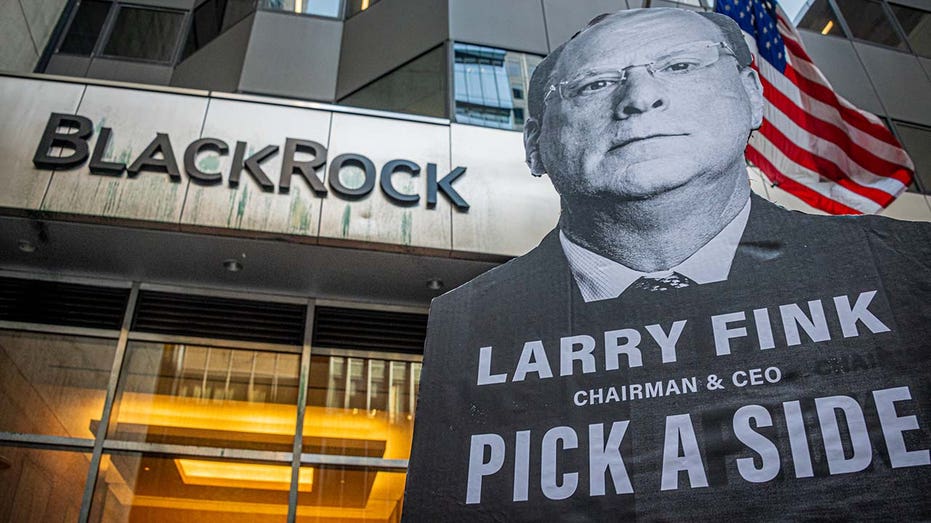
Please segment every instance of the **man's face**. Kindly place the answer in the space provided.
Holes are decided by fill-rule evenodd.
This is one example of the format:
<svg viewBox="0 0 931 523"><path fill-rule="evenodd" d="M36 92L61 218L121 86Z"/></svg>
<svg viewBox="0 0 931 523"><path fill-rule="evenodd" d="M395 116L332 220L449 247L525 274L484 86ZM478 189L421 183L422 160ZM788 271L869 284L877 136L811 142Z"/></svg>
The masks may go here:
<svg viewBox="0 0 931 523"><path fill-rule="evenodd" d="M733 176L737 162L741 162L749 131L759 123L750 99L759 100L758 83L751 70L738 71L736 59L725 50L717 62L685 74L653 74L645 67L632 67L621 85L597 84L584 88L583 94L572 99L557 91L549 94L537 141L540 157L558 192L567 200L603 196L624 200L646 199L692 182L705 183L722 176ZM649 63L667 55L670 49L689 49L695 43L723 42L723 36L716 25L690 13L666 10L643 10L635 14L621 13L587 30L565 47L554 69L551 83L574 79L588 72L608 70ZM531 147L535 138L528 138Z"/></svg>

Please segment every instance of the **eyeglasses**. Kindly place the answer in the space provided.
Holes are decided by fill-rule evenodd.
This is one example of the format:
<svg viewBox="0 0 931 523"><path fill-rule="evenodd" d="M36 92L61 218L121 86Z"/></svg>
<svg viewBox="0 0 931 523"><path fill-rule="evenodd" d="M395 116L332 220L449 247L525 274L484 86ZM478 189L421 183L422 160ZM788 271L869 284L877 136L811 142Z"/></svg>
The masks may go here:
<svg viewBox="0 0 931 523"><path fill-rule="evenodd" d="M673 81L715 64L723 56L736 56L733 50L724 42L696 42L668 52L647 63L630 65L619 69L607 69L586 71L570 79L551 85L546 92L543 100L545 104L555 91L563 100L580 102L593 101L614 92L617 88L627 83L630 71L635 68L645 67L652 77L664 81Z"/></svg>

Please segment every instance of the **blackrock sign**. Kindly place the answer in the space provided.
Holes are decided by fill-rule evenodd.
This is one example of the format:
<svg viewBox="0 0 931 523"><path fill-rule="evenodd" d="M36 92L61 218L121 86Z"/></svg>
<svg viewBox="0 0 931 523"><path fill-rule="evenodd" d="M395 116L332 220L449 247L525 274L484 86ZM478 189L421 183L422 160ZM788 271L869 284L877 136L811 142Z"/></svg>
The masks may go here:
<svg viewBox="0 0 931 523"><path fill-rule="evenodd" d="M145 170L166 173L172 182L180 183L183 177L168 134L157 133L149 145L129 164L104 160L105 153L114 133L112 128L102 126L93 151L89 151L89 141L94 131L93 123L88 117L52 112L33 157L33 164L40 169L71 169L79 167L89 160L88 168L93 175L121 177L126 173L132 178ZM396 172L404 172L411 176L419 176L423 167L407 159L394 159L386 162L378 172L372 160L362 154L346 153L329 160L327 182L331 191L349 201L363 199L373 191L377 180L381 190L389 201L398 206L414 206L420 203L420 195L400 192L391 179ZM278 193L289 193L294 175L306 182L316 196L325 197L329 192L318 174L328 163L327 148L318 142L305 139L287 138L283 148L283 157L277 185ZM261 164L279 153L279 145L268 145L247 156L248 144L238 140L233 148L231 167L225 176L229 187L238 187L243 172L247 173L265 192L275 192L276 186ZM223 173L206 171L200 168L197 161L200 155L211 152L218 155L229 155L231 147L221 139L206 137L191 142L183 152L183 171L192 182L201 185L219 185L223 183ZM440 178L435 163L426 163L426 208L436 208L438 195L442 195L460 211L468 211L469 205L452 184L466 173L466 167L456 167ZM349 187L340 180L339 171L350 166L360 169L364 176L361 186ZM310 156L310 160L297 160L298 153ZM56 148L64 148L65 154L57 154Z"/></svg>

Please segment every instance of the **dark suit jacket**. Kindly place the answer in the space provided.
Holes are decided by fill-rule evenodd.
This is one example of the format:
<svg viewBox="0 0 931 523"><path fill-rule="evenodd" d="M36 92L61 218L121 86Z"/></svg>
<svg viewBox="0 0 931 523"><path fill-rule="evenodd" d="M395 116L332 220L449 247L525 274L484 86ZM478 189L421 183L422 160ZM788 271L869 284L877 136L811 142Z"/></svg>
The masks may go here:
<svg viewBox="0 0 931 523"><path fill-rule="evenodd" d="M898 416L917 416L918 429L902 432L908 451L931 449L931 407L928 400L931 276L931 231L930 224L902 222L879 217L821 217L786 211L754 196L748 222L727 281L584 304L554 230L534 250L434 300L431 311L405 502L405 518L412 521L463 520L671 520L719 518L760 519L931 518L931 466L892 468L872 392L906 386L912 400L895 403ZM869 433L871 458L865 470L837 475L830 471L815 399L846 395L858 403ZM610 473L605 495L590 495L589 426L604 423L605 439L613 421L631 420L620 450L635 493L615 494ZM660 490L667 417L687 414L695 431L708 487L692 486L687 473L677 474L677 490ZM738 471L737 460L750 457L758 468L763 463L761 455L735 437L734 412L746 405L761 405L771 414L771 424L759 421L752 429L773 443L779 454L779 475L761 484L745 480ZM481 504L465 504L471 436L488 433L501 435L507 446L502 469L483 478ZM578 436L578 445L563 442L557 451L557 477L577 472L578 487L566 500L547 499L541 488L542 435L556 426L570 426ZM573 400L580 391L594 391L695 377L698 392L580 406ZM874 333L860 322L857 336L844 338L833 298L845 295L852 306L863 292L877 291L868 308L891 331ZM793 304L809 316L813 307L824 309L830 340L815 341L800 327L801 344L788 346L780 306ZM622 355L619 370L605 369L604 332L628 328L641 333L642 366L628 368ZM588 335L595 339L596 372L586 373L577 361L571 375L560 376L560 337ZM536 373L519 382L511 381L526 341L542 340L554 377L542 379ZM792 459L786 411L796 401L803 414L813 478ZM529 479L527 501L514 501L516 431L531 431ZM730 323L729 328L745 327L747 336L730 339L730 355L716 355L710 317L743 311L747 320ZM658 346L643 327L658 324L667 332L676 320L688 320L677 346L677 361L663 364ZM779 382L739 387L731 381L736 371L778 368ZM508 373L504 383L477 386L479 349L492 346L491 374ZM766 308L776 347L761 350L753 310ZM853 454L845 415L835 411L847 459ZM722 379L723 389L705 388L710 374Z"/></svg>

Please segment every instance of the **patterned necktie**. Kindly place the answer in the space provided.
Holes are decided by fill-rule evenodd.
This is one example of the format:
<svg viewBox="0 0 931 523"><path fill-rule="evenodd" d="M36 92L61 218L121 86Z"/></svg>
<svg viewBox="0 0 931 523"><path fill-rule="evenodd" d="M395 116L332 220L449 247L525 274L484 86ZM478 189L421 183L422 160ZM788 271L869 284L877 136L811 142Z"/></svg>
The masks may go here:
<svg viewBox="0 0 931 523"><path fill-rule="evenodd" d="M697 283L678 272L674 272L669 275L660 278L656 278L644 276L632 283L629 288L649 292L666 291L672 289L684 288Z"/></svg>

